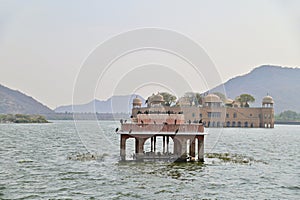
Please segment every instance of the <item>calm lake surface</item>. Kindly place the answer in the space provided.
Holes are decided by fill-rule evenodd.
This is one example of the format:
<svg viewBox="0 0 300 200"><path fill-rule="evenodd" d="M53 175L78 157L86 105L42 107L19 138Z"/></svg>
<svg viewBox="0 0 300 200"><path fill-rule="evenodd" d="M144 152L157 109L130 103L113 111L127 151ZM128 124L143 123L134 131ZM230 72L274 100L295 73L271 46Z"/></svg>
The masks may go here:
<svg viewBox="0 0 300 200"><path fill-rule="evenodd" d="M300 199L300 126L284 125L278 125L273 129L241 129L237 128L213 129L205 129L209 134L206 139L205 153L229 153L233 159L241 157L244 162L233 162L215 158L205 158L205 164L191 163L183 163L179 164L159 162L151 163L119 162L119 136L114 132L119 123L104 121L100 122L84 121L77 122L77 128L73 121L55 121L49 124L0 124L0 199ZM87 150L103 158L94 160L86 159L76 159L87 152Z"/></svg>

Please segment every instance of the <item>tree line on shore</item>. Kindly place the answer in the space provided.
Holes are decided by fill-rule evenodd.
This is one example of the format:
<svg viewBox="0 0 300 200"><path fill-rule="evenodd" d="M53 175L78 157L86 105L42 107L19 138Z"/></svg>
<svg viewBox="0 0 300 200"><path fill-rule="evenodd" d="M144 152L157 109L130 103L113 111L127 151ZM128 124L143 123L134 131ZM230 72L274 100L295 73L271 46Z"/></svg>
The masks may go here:
<svg viewBox="0 0 300 200"><path fill-rule="evenodd" d="M275 116L275 120L278 121L294 122L299 122L300 120L300 113L294 112L296 111L286 110L288 111L284 111L279 114Z"/></svg>
<svg viewBox="0 0 300 200"><path fill-rule="evenodd" d="M44 116L38 115L19 114L0 114L0 123L48 123Z"/></svg>

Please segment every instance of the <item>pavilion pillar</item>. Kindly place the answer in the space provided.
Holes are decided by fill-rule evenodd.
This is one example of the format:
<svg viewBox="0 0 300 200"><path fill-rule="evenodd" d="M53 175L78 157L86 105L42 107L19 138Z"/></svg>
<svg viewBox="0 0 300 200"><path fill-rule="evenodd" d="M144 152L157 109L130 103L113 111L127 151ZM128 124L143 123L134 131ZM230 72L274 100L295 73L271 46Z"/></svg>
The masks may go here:
<svg viewBox="0 0 300 200"><path fill-rule="evenodd" d="M270 124L270 128L274 128L274 122L273 120Z"/></svg>
<svg viewBox="0 0 300 200"><path fill-rule="evenodd" d="M204 136L199 136L197 137L198 139L198 161L204 162Z"/></svg>
<svg viewBox="0 0 300 200"><path fill-rule="evenodd" d="M142 156L144 153L144 144L146 140L145 138L139 138L139 152Z"/></svg>
<svg viewBox="0 0 300 200"><path fill-rule="evenodd" d="M136 159L138 160L142 160L144 155L144 144L146 140L147 139L141 138L137 138L139 137L135 138L135 147Z"/></svg>
<svg viewBox="0 0 300 200"><path fill-rule="evenodd" d="M151 137L151 152L153 152L153 137Z"/></svg>
<svg viewBox="0 0 300 200"><path fill-rule="evenodd" d="M174 155L179 156L180 156L181 152L180 153L181 146L178 138L174 139L176 138L173 138L174 144Z"/></svg>
<svg viewBox="0 0 300 200"><path fill-rule="evenodd" d="M195 138L191 138L193 139L190 139L190 143L189 152L191 157L195 157Z"/></svg>
<svg viewBox="0 0 300 200"><path fill-rule="evenodd" d="M165 152L169 153L169 136L165 136L168 137L165 139L167 139L166 143L167 141L167 151Z"/></svg>
<svg viewBox="0 0 300 200"><path fill-rule="evenodd" d="M166 136L163 136L163 153L165 153L165 141L166 143L165 138Z"/></svg>
<svg viewBox="0 0 300 200"><path fill-rule="evenodd" d="M126 141L127 137L123 135L121 135L120 150L120 152L121 160L124 161L126 160Z"/></svg>
<svg viewBox="0 0 300 200"><path fill-rule="evenodd" d="M156 151L156 136L154 136L154 146L153 149L155 153Z"/></svg>
<svg viewBox="0 0 300 200"><path fill-rule="evenodd" d="M135 154L137 155L139 152L139 142L140 144L139 138L135 138Z"/></svg>
<svg viewBox="0 0 300 200"><path fill-rule="evenodd" d="M186 138L182 138L180 142L181 144L181 149L180 156L182 159L186 159L187 151L187 139Z"/></svg>

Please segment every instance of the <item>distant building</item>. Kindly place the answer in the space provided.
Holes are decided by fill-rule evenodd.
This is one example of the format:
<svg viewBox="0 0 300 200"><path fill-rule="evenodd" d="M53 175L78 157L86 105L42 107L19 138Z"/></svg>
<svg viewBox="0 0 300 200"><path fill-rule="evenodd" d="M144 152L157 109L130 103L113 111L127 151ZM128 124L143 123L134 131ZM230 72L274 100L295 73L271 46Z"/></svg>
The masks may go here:
<svg viewBox="0 0 300 200"><path fill-rule="evenodd" d="M269 95L263 98L262 103L262 107L241 107L239 102L229 99L224 102L215 94L210 94L204 97L204 101L202 106L198 106L192 105L187 98L180 98L177 106L173 106L171 107L163 105L164 101L163 96L159 94L153 94L147 101L147 107L142 107L142 101L138 98L133 99L132 120L134 122L139 122L145 117L144 114L154 113L163 114L177 114L184 113L184 119L178 119L178 121L188 123L199 123L200 119L205 127L231 127L254 128L274 128L274 109L273 107L274 103L273 98ZM162 123L157 121L153 118L153 123Z"/></svg>

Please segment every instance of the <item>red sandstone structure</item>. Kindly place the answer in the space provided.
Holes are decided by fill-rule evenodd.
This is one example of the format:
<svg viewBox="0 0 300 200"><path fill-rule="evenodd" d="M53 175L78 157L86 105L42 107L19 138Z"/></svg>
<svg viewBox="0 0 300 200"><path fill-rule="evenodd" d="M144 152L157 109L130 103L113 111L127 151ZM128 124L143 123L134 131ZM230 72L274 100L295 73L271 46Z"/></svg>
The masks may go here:
<svg viewBox="0 0 300 200"><path fill-rule="evenodd" d="M136 117L141 114L152 113L182 113L184 117L180 120L183 120L187 123L189 120L193 123L197 123L202 120L204 127L214 128L221 127L253 128L274 128L274 101L272 97L268 95L263 98L261 107L241 107L240 103L230 99L227 99L224 103L216 94L210 94L204 97L203 104L199 106L191 105L189 100L184 98L179 99L178 106L160 106L164 101L163 97L159 94L153 95L148 98L147 107L141 107L142 101L137 98L133 100L132 119L134 122L138 122L138 118L142 118L142 116Z"/></svg>
<svg viewBox="0 0 300 200"><path fill-rule="evenodd" d="M263 98L261 107L252 108L248 107L241 107L238 102L228 99L224 103L217 95L211 94L204 97L204 103L200 106L190 105L189 101L184 99L180 99L178 105L172 107L163 105L164 101L163 97L159 93L148 98L146 107L142 107L142 101L138 98L133 99L133 106L131 119L132 123L125 123L121 122L121 129L117 131L120 136L120 152L121 160L126 160L126 140L133 138L135 142L135 152L133 156L134 160L149 160L194 161L204 161L204 127L229 127L252 128L274 128L274 111L273 107L274 103L273 98L269 95ZM160 143L162 147L161 151L157 151ZM146 142L150 143L147 150Z"/></svg>
<svg viewBox="0 0 300 200"><path fill-rule="evenodd" d="M120 154L122 162L126 160L126 143L127 139L134 138L135 142L135 152L132 159L139 161L152 160L185 161L197 161L204 162L204 127L202 123L193 124L189 123L185 123L184 115L181 113L161 113L162 105L162 99L160 95L157 95L151 102L151 107L155 109L148 113L143 114L139 113L132 117L132 123L124 123L121 120L121 129L117 131L120 136ZM137 98L133 100L133 104L134 110L137 106L141 107L141 100ZM146 141L149 141L150 145L150 149L146 150L145 145ZM156 149L159 144L161 148L161 152ZM160 107L160 111L156 110ZM157 141L159 137L161 141Z"/></svg>

